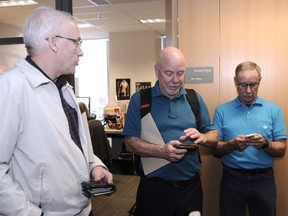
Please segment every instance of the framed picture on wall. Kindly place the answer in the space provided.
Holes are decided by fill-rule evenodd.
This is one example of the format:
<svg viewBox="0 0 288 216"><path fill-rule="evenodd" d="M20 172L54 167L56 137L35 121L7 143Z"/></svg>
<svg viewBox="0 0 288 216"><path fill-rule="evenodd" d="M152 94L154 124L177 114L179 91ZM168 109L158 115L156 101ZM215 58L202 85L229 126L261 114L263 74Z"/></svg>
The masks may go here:
<svg viewBox="0 0 288 216"><path fill-rule="evenodd" d="M141 89L151 88L151 82L136 82L135 85L135 90L138 91Z"/></svg>
<svg viewBox="0 0 288 216"><path fill-rule="evenodd" d="M128 78L123 78L119 79L116 79L116 90L117 100L129 100L130 98L130 79Z"/></svg>

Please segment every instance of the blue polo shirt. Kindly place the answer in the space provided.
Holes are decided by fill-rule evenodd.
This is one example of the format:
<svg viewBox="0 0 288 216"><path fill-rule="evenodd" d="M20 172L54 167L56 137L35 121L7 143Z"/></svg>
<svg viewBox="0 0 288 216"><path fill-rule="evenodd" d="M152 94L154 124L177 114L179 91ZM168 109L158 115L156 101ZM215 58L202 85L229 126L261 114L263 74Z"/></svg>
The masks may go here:
<svg viewBox="0 0 288 216"><path fill-rule="evenodd" d="M284 139L288 138L287 137L283 114L281 108L277 105L264 99L258 97L256 101L249 107L244 104L237 98L231 101L218 106L215 111L214 118L214 122L219 133L219 139L226 142L233 139L237 136L241 134L243 135L253 133L258 133L270 141ZM272 167L273 165L274 159L261 149L258 149L252 146L248 146L244 151L236 150L227 155L223 156L221 159L223 164L232 168L251 169Z"/></svg>
<svg viewBox="0 0 288 216"><path fill-rule="evenodd" d="M171 99L165 96L160 90L158 80L152 90L152 99L151 114L165 143L169 142L171 140L178 140L184 133L183 131L188 128L197 128L196 119L186 97L186 92L185 88L181 88L178 95L175 98ZM187 180L194 176L201 168L197 151L188 152L181 161L171 163L147 175L149 177L160 177L167 180ZM128 136L140 137L141 131L140 97L139 91L132 95L128 108L127 113L123 135ZM202 97L197 93L200 109L200 118L199 131L203 133L216 129L214 125L211 121L207 107Z"/></svg>

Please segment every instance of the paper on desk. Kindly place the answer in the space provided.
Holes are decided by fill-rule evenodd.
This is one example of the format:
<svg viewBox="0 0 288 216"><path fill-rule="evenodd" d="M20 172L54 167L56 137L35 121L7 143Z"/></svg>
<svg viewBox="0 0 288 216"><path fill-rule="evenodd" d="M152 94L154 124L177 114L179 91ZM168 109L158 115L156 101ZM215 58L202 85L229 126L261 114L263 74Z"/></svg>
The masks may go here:
<svg viewBox="0 0 288 216"><path fill-rule="evenodd" d="M141 138L147 141L148 142L155 144L165 144L159 131L150 113L146 114L141 120ZM166 160L161 158L149 157L141 157L141 160L143 168L144 174L146 175L170 163L170 162Z"/></svg>

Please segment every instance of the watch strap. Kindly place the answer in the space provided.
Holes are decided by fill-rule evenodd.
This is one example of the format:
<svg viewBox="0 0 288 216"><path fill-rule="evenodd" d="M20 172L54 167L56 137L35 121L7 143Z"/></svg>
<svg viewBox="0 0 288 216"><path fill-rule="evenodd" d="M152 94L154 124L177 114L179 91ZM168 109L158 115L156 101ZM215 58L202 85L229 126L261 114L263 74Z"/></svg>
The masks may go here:
<svg viewBox="0 0 288 216"><path fill-rule="evenodd" d="M265 149L269 147L269 142L265 137L265 140L262 146L262 149Z"/></svg>

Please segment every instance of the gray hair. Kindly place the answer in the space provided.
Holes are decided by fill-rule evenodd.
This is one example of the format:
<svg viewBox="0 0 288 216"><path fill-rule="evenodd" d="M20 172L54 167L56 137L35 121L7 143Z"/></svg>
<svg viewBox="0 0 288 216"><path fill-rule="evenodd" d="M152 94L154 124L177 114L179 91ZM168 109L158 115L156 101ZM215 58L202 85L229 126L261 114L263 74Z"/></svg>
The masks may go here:
<svg viewBox="0 0 288 216"><path fill-rule="evenodd" d="M35 10L32 13L25 23L23 33L24 43L27 50L28 55L32 55L35 52L39 51L45 43L45 39L50 36L59 34L60 30L64 27L68 20L73 20L72 15L66 12L56 10L56 9L45 7L40 7Z"/></svg>
<svg viewBox="0 0 288 216"><path fill-rule="evenodd" d="M237 78L238 74L243 71L252 70L256 70L259 76L260 79L261 77L261 68L255 63L250 61L246 61L241 63L236 67L235 72L235 78Z"/></svg>

